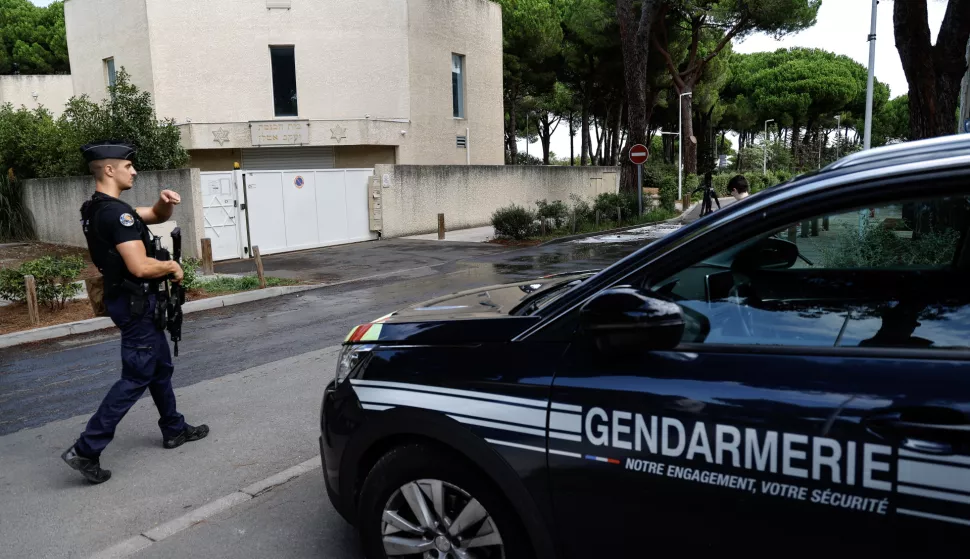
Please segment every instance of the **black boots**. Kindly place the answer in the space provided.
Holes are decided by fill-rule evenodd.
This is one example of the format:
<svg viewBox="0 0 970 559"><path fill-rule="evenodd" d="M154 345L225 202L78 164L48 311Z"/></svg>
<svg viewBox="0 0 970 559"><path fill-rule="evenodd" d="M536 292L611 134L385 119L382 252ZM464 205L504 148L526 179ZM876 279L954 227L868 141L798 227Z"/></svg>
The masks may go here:
<svg viewBox="0 0 970 559"><path fill-rule="evenodd" d="M187 425L186 429L176 436L172 438L168 438L163 441L164 448L169 449L173 449L178 447L187 442L197 441L206 437L209 433L209 429L207 425L193 426Z"/></svg>
<svg viewBox="0 0 970 559"><path fill-rule="evenodd" d="M101 468L98 459L90 459L79 456L74 445L61 455L61 457L71 468L80 472L90 483L99 484L109 480L111 476L111 472Z"/></svg>

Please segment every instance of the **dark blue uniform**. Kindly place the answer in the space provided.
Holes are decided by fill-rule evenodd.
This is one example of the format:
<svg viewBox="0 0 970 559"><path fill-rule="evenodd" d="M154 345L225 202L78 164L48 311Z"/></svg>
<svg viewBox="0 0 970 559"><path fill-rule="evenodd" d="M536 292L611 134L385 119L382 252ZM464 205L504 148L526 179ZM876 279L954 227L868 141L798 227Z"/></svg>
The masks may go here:
<svg viewBox="0 0 970 559"><path fill-rule="evenodd" d="M118 424L145 391L149 390L160 415L159 425L163 436L163 446L169 449L206 437L209 431L206 425L194 426L187 424L177 408L171 381L174 368L165 332L165 313L155 311L164 309L167 292L161 288L161 279L140 279L129 270L117 248L120 244L139 241L144 244L148 258L156 257L149 228L132 206L99 190L81 209L82 223L92 260L104 276L104 302L109 315L122 334L121 345L122 368L121 378L111 389L79 438L61 457L72 468L78 471L91 483L101 483L111 478L111 472L100 467L100 455L113 438ZM130 188L136 171L129 162L135 153L134 147L124 142L106 140L93 143L80 148L88 163L110 159L117 175L123 183L120 190Z"/></svg>
<svg viewBox="0 0 970 559"><path fill-rule="evenodd" d="M76 444L80 455L96 459L112 439L117 425L132 406L148 388L160 414L159 425L165 439L171 439L185 430L186 424L182 415L178 413L171 381L174 368L165 332L157 327L154 319L158 284L138 279L127 270L115 246L125 242L141 240L151 256L150 232L135 210L124 202L101 193L96 193L82 210L82 221L93 261L105 277L105 307L122 334L121 348L122 366L121 379L112 387Z"/></svg>

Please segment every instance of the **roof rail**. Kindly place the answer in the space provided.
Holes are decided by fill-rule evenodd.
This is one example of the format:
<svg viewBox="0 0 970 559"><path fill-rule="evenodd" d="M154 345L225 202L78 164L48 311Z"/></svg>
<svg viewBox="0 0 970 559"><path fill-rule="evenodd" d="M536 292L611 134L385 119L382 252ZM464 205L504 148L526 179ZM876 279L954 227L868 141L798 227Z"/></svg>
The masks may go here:
<svg viewBox="0 0 970 559"><path fill-rule="evenodd" d="M970 134L955 134L945 136L916 141L905 142L859 152L850 155L824 168L822 171L843 169L860 165L894 160L904 156L923 156L931 159L940 158L951 155L952 150L963 150L970 149Z"/></svg>

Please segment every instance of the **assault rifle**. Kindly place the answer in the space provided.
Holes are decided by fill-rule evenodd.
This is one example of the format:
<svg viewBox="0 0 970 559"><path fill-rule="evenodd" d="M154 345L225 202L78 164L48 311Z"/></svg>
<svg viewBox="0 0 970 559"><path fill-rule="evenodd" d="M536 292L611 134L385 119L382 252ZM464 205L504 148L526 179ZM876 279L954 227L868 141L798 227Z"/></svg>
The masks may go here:
<svg viewBox="0 0 970 559"><path fill-rule="evenodd" d="M174 357L178 356L178 344L181 339L183 316L182 306L185 299L185 290L181 283L172 282L170 277L165 277L156 295L157 299L154 318L156 327L160 330L168 329L174 344ZM160 238L156 236L153 240L155 258L160 261L166 261L173 260L181 266L182 248L181 228L177 227L172 231L173 253L162 247Z"/></svg>
<svg viewBox="0 0 970 559"><path fill-rule="evenodd" d="M167 305L167 327L170 333L172 342L174 343L174 355L176 358L179 354L178 345L182 338L183 312L182 307L185 301L185 289L182 283L169 282L170 284ZM172 232L173 248L173 260L181 266L182 264L182 239L180 227L176 227Z"/></svg>

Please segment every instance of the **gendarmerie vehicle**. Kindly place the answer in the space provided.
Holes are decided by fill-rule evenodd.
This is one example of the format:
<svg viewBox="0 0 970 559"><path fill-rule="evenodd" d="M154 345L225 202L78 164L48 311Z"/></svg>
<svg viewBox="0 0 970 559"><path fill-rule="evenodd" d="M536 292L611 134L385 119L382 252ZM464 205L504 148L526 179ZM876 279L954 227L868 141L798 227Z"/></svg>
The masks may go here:
<svg viewBox="0 0 970 559"><path fill-rule="evenodd" d="M473 291L412 307L355 328L346 341L336 376L323 397L321 449L328 492L333 505L358 529L367 557L497 558L538 557L642 557L661 552L689 556L739 552L739 556L968 557L970 548L970 139L967 134L856 153L818 172L763 191L668 235L604 270Z"/></svg>

